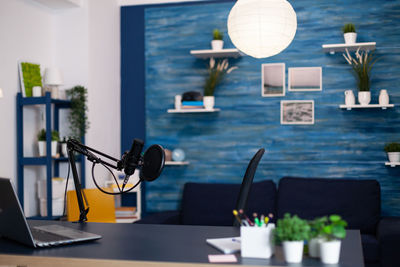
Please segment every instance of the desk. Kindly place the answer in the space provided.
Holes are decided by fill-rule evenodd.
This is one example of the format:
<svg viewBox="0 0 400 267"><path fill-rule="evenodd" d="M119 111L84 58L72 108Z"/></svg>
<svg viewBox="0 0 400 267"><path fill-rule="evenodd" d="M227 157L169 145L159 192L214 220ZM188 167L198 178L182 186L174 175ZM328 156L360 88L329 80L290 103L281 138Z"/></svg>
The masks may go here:
<svg viewBox="0 0 400 267"><path fill-rule="evenodd" d="M74 266L93 266L97 267L108 266L122 267L129 266L151 267L160 266L168 267L177 266L194 266L198 267L209 266L218 266L208 264L208 254L222 254L217 250L206 244L206 238L214 238L239 236L239 229L232 227L224 227L161 225L92 223L80 224L67 222L49 221L39 221L29 220L30 225L51 224L63 224L77 229L102 235L103 239L72 245L39 249L34 249L6 239L0 238L0 265L45 266L55 266L59 267ZM359 230L349 230L347 238L342 243L342 247L340 263L334 267L364 267ZM264 266L268 265L279 266L290 266L285 264L280 250L278 248L276 256L268 260L243 259L237 254L239 264ZM295 266L323 266L319 261L305 257L301 265ZM238 264L225 264L222 266L234 266Z"/></svg>

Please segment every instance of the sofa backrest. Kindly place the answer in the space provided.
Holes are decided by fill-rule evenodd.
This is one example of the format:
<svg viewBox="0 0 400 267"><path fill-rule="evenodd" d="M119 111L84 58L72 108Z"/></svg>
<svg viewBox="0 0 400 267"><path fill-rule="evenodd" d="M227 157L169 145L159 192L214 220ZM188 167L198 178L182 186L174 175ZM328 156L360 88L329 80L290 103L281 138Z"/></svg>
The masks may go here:
<svg viewBox="0 0 400 267"><path fill-rule="evenodd" d="M277 203L277 214L278 218L282 218L285 213L297 214L301 218L308 219L333 214L341 215L348 223L348 229L360 229L361 233L374 233L381 214L380 185L376 180L362 180L340 179L316 178L304 178L284 177L279 181Z"/></svg>
<svg viewBox="0 0 400 267"><path fill-rule="evenodd" d="M203 183L186 183L183 192L181 218L182 224L191 225L232 226L234 218L232 212L235 207L239 193L240 188L240 184L225 184ZM266 180L253 183L249 195L247 205L247 214L251 214L256 211L259 214L275 213L276 186L274 182L270 180Z"/></svg>

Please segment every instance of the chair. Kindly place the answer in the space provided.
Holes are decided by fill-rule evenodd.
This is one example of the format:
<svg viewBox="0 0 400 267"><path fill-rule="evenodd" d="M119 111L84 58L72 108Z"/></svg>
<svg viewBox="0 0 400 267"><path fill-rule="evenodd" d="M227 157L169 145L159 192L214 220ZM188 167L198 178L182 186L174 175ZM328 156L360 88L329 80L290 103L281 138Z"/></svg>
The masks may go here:
<svg viewBox="0 0 400 267"><path fill-rule="evenodd" d="M116 223L115 212L115 205L114 196L105 194L100 191L96 188L97 189L83 189L83 191L89 204L89 211L87 215L88 222ZM79 221L79 210L76 193L75 191L67 191L67 221Z"/></svg>

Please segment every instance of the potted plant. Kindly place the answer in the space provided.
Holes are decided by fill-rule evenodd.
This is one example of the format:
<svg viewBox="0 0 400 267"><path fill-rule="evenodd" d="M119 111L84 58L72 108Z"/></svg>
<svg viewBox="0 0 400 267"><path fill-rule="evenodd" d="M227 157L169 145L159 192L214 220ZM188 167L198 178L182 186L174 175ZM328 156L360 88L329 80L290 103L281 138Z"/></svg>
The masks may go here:
<svg viewBox="0 0 400 267"><path fill-rule="evenodd" d="M386 152L388 156L388 158L390 162L400 162L400 143L394 142L393 142L385 145L384 149Z"/></svg>
<svg viewBox="0 0 400 267"><path fill-rule="evenodd" d="M38 140L39 156L46 156L46 131L45 129L41 129L38 134L37 136ZM51 136L51 155L54 157L58 156L57 155L57 147L59 139L59 135L58 131L52 131Z"/></svg>
<svg viewBox="0 0 400 267"><path fill-rule="evenodd" d="M213 32L213 41L212 39L211 44L212 50L222 50L223 48L223 44L224 44L223 40L223 36L222 32L217 29L214 29Z"/></svg>
<svg viewBox="0 0 400 267"><path fill-rule="evenodd" d="M216 87L222 80L225 75L230 73L238 67L234 67L228 68L229 64L227 59L219 60L221 61L216 62L214 58L210 58L208 69L208 76L205 83L204 88L203 104L206 109L213 109L215 102L214 96L214 92Z"/></svg>
<svg viewBox="0 0 400 267"><path fill-rule="evenodd" d="M322 235L324 239L320 244L320 253L321 261L325 264L337 264L339 260L340 255L341 239L345 238L346 234L345 226L347 226L347 222L342 219L340 215L330 215L328 220L325 224L322 229Z"/></svg>
<svg viewBox="0 0 400 267"><path fill-rule="evenodd" d="M346 44L352 44L356 43L357 34L356 32L355 25L351 23L346 23L342 28L343 33L344 35L344 39Z"/></svg>
<svg viewBox="0 0 400 267"><path fill-rule="evenodd" d="M82 86L76 86L66 91L67 96L71 99L71 109L68 118L70 124L70 128L71 136L76 139L80 139L86 132L89 127L89 124L86 112L87 110L87 89Z"/></svg>
<svg viewBox="0 0 400 267"><path fill-rule="evenodd" d="M346 53L343 55L347 62L351 65L357 80L358 90L359 90L358 95L358 100L361 105L368 105L371 99L370 88L370 72L377 59L374 60L372 55L365 51L359 52L359 48L355 53L355 57L351 56L346 47Z"/></svg>
<svg viewBox="0 0 400 267"><path fill-rule="evenodd" d="M329 219L325 216L323 217L315 218L314 220L310 221L309 220L310 230L310 239L308 243L309 252L309 256L311 257L318 258L320 257L320 244L323 239L323 228L328 220Z"/></svg>
<svg viewBox="0 0 400 267"><path fill-rule="evenodd" d="M274 239L276 244L282 244L285 261L289 263L298 263L302 261L304 241L309 239L310 231L310 227L307 221L300 218L296 215L292 216L288 213L286 213L283 219L277 219L277 225L274 231Z"/></svg>

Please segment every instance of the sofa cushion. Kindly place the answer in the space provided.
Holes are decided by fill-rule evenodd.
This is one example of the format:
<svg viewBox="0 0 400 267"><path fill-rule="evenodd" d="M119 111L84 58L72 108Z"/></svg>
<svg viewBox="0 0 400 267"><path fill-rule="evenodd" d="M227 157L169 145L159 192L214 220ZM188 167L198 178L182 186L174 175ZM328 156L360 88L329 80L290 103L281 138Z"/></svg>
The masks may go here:
<svg viewBox="0 0 400 267"><path fill-rule="evenodd" d="M381 207L380 198L380 188L379 183L375 180L327 179L329 178L304 178L284 177L279 182L277 204L277 215L279 219L286 213L296 214L301 217L307 219L333 214L340 214L348 223L349 229L360 229L361 233L370 234L374 234L378 222L380 218Z"/></svg>
<svg viewBox="0 0 400 267"><path fill-rule="evenodd" d="M380 260L380 249L379 242L375 236L366 234L362 234L361 237L363 252L365 262L379 262Z"/></svg>
<svg viewBox="0 0 400 267"><path fill-rule="evenodd" d="M200 183L186 183L184 187L182 202L182 212L181 216L183 225L201 225L224 226L232 226L234 218L232 212L235 207L240 188L240 184L222 184ZM247 214L251 214L255 212L262 214L274 213L275 209L276 187L274 181L267 180L253 183L248 199L247 210Z"/></svg>

